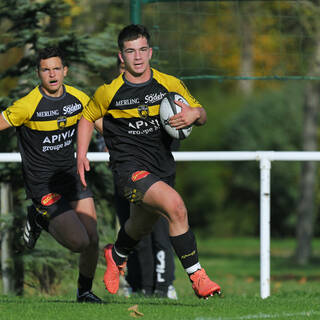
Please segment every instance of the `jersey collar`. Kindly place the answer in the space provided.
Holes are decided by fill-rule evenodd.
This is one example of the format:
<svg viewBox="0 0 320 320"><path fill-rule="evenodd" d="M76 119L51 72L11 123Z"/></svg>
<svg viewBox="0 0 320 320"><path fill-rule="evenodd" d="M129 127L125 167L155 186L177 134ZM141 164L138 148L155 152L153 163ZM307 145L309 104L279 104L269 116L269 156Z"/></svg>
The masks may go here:
<svg viewBox="0 0 320 320"><path fill-rule="evenodd" d="M59 97L54 97L46 95L41 86L40 84L38 87L40 92L45 99L46 97L46 99L55 101L60 100L64 98L66 94L66 90L65 85L62 85L63 89L63 92L61 96Z"/></svg>

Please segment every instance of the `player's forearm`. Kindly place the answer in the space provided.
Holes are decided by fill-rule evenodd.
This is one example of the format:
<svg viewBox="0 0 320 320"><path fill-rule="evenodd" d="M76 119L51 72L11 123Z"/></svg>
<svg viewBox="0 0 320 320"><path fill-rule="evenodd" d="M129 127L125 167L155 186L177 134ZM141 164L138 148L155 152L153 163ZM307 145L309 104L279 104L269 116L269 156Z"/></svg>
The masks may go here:
<svg viewBox="0 0 320 320"><path fill-rule="evenodd" d="M94 124L83 117L82 117L78 125L77 134L77 158L82 158L86 156L91 139L94 126Z"/></svg>
<svg viewBox="0 0 320 320"><path fill-rule="evenodd" d="M206 123L207 117L205 109L201 107L196 108L199 113L199 117L194 123L194 125L199 126L204 125Z"/></svg>

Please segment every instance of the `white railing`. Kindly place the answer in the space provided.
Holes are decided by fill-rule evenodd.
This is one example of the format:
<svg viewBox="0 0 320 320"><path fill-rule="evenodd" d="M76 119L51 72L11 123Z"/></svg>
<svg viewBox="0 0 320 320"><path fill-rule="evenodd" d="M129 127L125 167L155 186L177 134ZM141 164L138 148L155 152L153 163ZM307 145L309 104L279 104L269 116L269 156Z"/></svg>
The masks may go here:
<svg viewBox="0 0 320 320"><path fill-rule="evenodd" d="M294 152L258 151L237 151L223 152L218 151L214 152L172 152L176 161L260 161L260 295L263 299L270 296L270 174L272 161L320 161L320 152ZM19 153L0 153L0 162L20 162L21 158ZM89 160L94 162L109 161L109 153L98 152L96 153L88 153Z"/></svg>

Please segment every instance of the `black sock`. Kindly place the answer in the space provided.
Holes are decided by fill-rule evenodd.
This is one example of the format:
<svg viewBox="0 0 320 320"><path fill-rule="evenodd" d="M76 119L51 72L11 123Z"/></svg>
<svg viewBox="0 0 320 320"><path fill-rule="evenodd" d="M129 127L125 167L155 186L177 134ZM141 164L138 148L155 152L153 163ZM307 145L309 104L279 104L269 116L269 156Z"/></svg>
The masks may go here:
<svg viewBox="0 0 320 320"><path fill-rule="evenodd" d="M195 236L194 235L190 228L189 229L186 233L185 233L178 236L170 237L170 240L175 251L185 270L186 269L187 269L198 264L199 262L198 258L198 254Z"/></svg>
<svg viewBox="0 0 320 320"><path fill-rule="evenodd" d="M123 227L122 227L118 233L118 236L116 241L112 249L112 255L113 259L117 265L121 265L127 258L127 257L132 250L139 241L140 240L135 240L130 237L126 232Z"/></svg>
<svg viewBox="0 0 320 320"><path fill-rule="evenodd" d="M92 286L93 278L89 278L84 276L80 273L79 272L78 283L78 289L79 295L80 295L87 291L91 291Z"/></svg>

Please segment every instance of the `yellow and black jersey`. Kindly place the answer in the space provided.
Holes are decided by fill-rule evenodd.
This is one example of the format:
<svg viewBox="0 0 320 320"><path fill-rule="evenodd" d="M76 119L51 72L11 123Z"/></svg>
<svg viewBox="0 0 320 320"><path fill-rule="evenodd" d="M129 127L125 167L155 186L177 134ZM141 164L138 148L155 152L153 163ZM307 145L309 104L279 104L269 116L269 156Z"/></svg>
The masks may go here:
<svg viewBox="0 0 320 320"><path fill-rule="evenodd" d="M175 171L175 166L173 157L170 150L172 139L162 128L160 123L159 114L160 103L163 97L169 92L175 92L183 96L188 102L191 107L202 107L199 103L189 92L181 80L153 69L152 70L152 75L149 81L139 84L130 83L125 79L124 75L120 75L109 84L105 84L99 87L83 112L83 116L88 120L93 122L99 118L104 117L103 123L104 135L106 144L110 153L111 168L115 169L126 170L131 168L147 170L161 177L166 177L172 175Z"/></svg>
<svg viewBox="0 0 320 320"><path fill-rule="evenodd" d="M76 136L77 124L82 114L83 108L89 101L89 97L81 91L73 87L65 85L63 88L63 93L61 97L51 97L46 95L39 86L35 88L27 95L15 102L2 113L7 122L17 130L20 151L22 159L23 171L27 188L27 195L30 196L30 190L28 190L28 185L35 185L41 183L50 183L53 176L58 177L57 173L67 170L75 166L74 147L76 140Z"/></svg>

